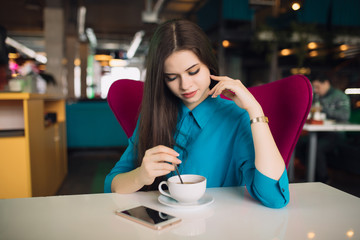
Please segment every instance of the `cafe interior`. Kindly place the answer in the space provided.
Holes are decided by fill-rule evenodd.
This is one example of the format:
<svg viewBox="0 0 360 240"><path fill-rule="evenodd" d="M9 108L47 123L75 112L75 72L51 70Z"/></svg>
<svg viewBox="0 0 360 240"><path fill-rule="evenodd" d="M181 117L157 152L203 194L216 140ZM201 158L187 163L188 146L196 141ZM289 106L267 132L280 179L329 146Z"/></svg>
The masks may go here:
<svg viewBox="0 0 360 240"><path fill-rule="evenodd" d="M16 1L2 1L0 9L0 239L246 239L360 239L360 2L356 0L20 0ZM139 191L129 194L104 193L104 182L107 175L124 153L135 126L146 73L146 63L151 36L158 25L170 19L187 19L197 24L209 38L218 62L220 75L240 79L262 106L268 118L256 119L268 123L286 167L287 178L281 178L276 184L277 194L287 200L275 207L262 200L263 205L256 201L262 197L255 185L206 188L203 175L201 182L203 192L195 202L182 203L171 194L166 197L162 191ZM343 121L334 120L324 112L325 106L315 91L315 81L323 75L348 103L349 116ZM165 224L145 226L143 220L129 221L123 217L134 209L143 210L140 204L150 209ZM339 136L338 141L325 145L330 136ZM324 153L325 161L320 169L319 153ZM173 179L182 178L174 172ZM325 172L326 179L318 176ZM171 187L169 178L165 184ZM118 99L124 99L123 105Z"/></svg>
<svg viewBox="0 0 360 240"><path fill-rule="evenodd" d="M248 87L259 86L290 76L300 74L310 78L317 74L328 74L334 88L338 88L349 97L351 105L349 124L360 124L360 3L356 0L222 0L31 0L3 1L0 8L1 44L0 116L0 199L61 195L102 193L105 176L120 158L128 143L127 137L108 105L107 94L112 83L120 79L144 80L146 71L145 64L150 38L156 26L169 19L188 19L198 24L209 37L219 62L220 74L239 79ZM333 147L334 153L329 156L328 167L329 179L324 183L360 198L360 133L355 130L343 131L346 140ZM304 161L296 157L299 150L295 146L289 170L290 183L308 182L307 153ZM27 172L26 177L15 181L10 173L14 171ZM30 75L39 81L37 85L26 83ZM309 136L311 130L303 130L299 138ZM38 141L53 141L53 144L31 144ZM37 99L36 104L22 104L32 98ZM50 170L55 177L55 181L48 181ZM21 184L31 178L32 186ZM32 149L31 155L24 149ZM52 164L46 159L54 159Z"/></svg>

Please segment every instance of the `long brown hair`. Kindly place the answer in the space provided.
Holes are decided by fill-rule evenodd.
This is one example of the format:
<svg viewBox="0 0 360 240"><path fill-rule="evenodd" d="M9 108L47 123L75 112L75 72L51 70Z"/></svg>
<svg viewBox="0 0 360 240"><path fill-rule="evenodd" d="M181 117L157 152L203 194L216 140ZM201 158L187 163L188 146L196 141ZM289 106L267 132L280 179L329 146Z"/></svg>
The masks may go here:
<svg viewBox="0 0 360 240"><path fill-rule="evenodd" d="M159 145L163 145L173 148L175 144L174 134L176 130L178 112L179 100L170 90L165 83L164 62L173 52L181 50L191 50L199 59L203 63L209 68L211 74L218 75L218 69L217 61L210 43L206 35L199 26L187 20L171 20L160 25L156 30L150 42L146 65L147 69L140 117L138 136L138 159L137 166L140 166L146 150ZM157 178L155 182L148 189L156 189L158 182L163 178Z"/></svg>

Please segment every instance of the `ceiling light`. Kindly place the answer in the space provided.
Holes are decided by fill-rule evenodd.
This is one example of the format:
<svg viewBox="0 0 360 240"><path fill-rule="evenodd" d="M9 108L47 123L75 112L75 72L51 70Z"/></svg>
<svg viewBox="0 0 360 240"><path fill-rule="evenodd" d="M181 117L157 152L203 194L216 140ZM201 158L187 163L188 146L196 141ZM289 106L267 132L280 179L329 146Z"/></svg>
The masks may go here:
<svg viewBox="0 0 360 240"><path fill-rule="evenodd" d="M227 40L223 40L222 44L224 48L226 48L230 46L230 42Z"/></svg>
<svg viewBox="0 0 360 240"><path fill-rule="evenodd" d="M349 48L349 46L345 44L343 44L339 47L341 51L347 51Z"/></svg>
<svg viewBox="0 0 360 240"><path fill-rule="evenodd" d="M85 28L85 24L86 8L83 6L81 6L78 10L78 34L81 42L82 41L86 41Z"/></svg>
<svg viewBox="0 0 360 240"><path fill-rule="evenodd" d="M291 68L290 70L291 74L295 75L298 74L307 75L311 74L311 70L312 69L303 67L301 68Z"/></svg>
<svg viewBox="0 0 360 240"><path fill-rule="evenodd" d="M283 49L280 51L280 55L285 56L287 56L291 54L292 52L292 50L288 49Z"/></svg>
<svg viewBox="0 0 360 240"><path fill-rule="evenodd" d="M154 8L152 10L151 8L153 4L153 1L151 0L147 0L146 3L146 10L142 12L142 21L148 23L158 23L159 21L159 13L161 9L163 6L164 0L156 0L158 1L154 4Z"/></svg>
<svg viewBox="0 0 360 240"><path fill-rule="evenodd" d="M5 41L6 43L7 44L15 48L19 51L23 53L31 58L33 58L37 61L44 64L48 61L47 60L46 56L41 55L37 53L33 50L20 43L13 39L9 37L7 37Z"/></svg>
<svg viewBox="0 0 360 240"><path fill-rule="evenodd" d="M301 7L299 3L296 2L292 4L292 9L295 11L299 10Z"/></svg>
<svg viewBox="0 0 360 240"><path fill-rule="evenodd" d="M309 42L307 46L308 48L309 49L316 49L318 46L318 44L314 42L310 42L310 44Z"/></svg>
<svg viewBox="0 0 360 240"><path fill-rule="evenodd" d="M97 44L97 39L94 32L92 28L87 28L86 31L87 38L89 39L89 44L90 42L91 47L96 48Z"/></svg>
<svg viewBox="0 0 360 240"><path fill-rule="evenodd" d="M134 55L140 44L145 33L144 31L139 31L135 34L134 38L131 43L129 48L127 52L127 58L129 59L133 58Z"/></svg>
<svg viewBox="0 0 360 240"><path fill-rule="evenodd" d="M76 66L80 66L81 62L82 61L78 58L74 59L74 65Z"/></svg>
<svg viewBox="0 0 360 240"><path fill-rule="evenodd" d="M349 95L350 94L360 94L360 88L348 88L344 90L345 94Z"/></svg>
<svg viewBox="0 0 360 240"><path fill-rule="evenodd" d="M309 54L310 57L317 57L319 55L318 51L310 51Z"/></svg>

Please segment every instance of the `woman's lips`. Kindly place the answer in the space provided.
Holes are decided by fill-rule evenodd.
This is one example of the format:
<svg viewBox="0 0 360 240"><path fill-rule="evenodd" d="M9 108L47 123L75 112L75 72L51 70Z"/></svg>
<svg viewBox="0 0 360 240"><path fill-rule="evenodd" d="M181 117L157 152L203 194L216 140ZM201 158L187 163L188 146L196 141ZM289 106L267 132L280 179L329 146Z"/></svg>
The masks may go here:
<svg viewBox="0 0 360 240"><path fill-rule="evenodd" d="M190 98L194 96L195 96L195 95L197 91L195 91L191 92L182 94L185 98Z"/></svg>

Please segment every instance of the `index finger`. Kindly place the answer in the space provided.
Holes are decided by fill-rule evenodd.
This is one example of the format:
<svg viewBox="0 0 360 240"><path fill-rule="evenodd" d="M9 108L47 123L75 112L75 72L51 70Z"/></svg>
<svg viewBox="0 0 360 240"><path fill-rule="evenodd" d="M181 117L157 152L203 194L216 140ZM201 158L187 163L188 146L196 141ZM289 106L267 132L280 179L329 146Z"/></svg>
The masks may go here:
<svg viewBox="0 0 360 240"><path fill-rule="evenodd" d="M233 79L227 76L220 76L210 75L211 79L218 81L225 80L233 80Z"/></svg>
<svg viewBox="0 0 360 240"><path fill-rule="evenodd" d="M173 149L169 147L163 145L159 145L153 148L148 150L151 154L158 153L166 153L177 157L178 155L179 157L179 153L178 153Z"/></svg>

